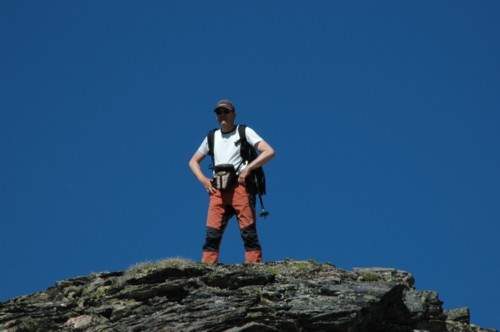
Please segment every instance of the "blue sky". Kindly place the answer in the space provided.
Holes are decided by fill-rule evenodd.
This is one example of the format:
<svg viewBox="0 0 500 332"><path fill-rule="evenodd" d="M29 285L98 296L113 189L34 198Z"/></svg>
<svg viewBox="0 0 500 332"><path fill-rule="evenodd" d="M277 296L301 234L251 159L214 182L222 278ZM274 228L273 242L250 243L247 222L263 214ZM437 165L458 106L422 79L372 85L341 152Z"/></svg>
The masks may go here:
<svg viewBox="0 0 500 332"><path fill-rule="evenodd" d="M217 126L212 109L219 99L230 98L238 109L237 122L250 125L275 148L277 155L266 167L269 194L264 199L271 216L258 225L265 260L313 259L347 269L364 266L392 267L413 272L418 289L437 290L446 310L469 305L473 324L500 328L498 308L500 270L498 241L500 214L500 42L499 1L232 1L0 0L0 291L0 301L43 290L60 280L94 272L123 270L138 262L179 256L199 261L204 237L207 195L186 165L208 131ZM220 260L224 263L240 263L245 255L235 220L231 221L223 241ZM202 164L208 175L208 160Z"/></svg>

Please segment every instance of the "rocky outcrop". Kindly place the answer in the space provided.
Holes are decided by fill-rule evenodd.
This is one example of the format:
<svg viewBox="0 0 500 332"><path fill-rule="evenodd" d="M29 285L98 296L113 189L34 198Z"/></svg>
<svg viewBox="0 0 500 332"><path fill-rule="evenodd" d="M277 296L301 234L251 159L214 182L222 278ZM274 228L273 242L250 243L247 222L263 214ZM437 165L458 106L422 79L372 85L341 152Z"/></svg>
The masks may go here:
<svg viewBox="0 0 500 332"><path fill-rule="evenodd" d="M45 291L28 296L19 297L0 304L0 330L5 331L224 331L232 332L275 331L497 331L492 329L483 329L469 324L469 313L467 307L443 313L442 304L436 292L416 290L413 286L414 278L410 273L388 268L358 268L351 271L341 270L330 264L321 264L314 261L300 261L288 260L263 264L205 265L177 259L141 264L125 272L101 273L62 281Z"/></svg>

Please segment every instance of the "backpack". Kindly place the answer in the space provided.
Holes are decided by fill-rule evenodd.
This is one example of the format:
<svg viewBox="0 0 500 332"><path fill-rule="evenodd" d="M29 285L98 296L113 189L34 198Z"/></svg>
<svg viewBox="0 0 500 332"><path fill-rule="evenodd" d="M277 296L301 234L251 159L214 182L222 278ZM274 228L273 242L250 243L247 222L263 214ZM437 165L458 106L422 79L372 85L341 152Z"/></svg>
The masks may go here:
<svg viewBox="0 0 500 332"><path fill-rule="evenodd" d="M269 213L265 210L261 196L266 194L266 183L265 174L263 168L261 167L251 171L247 178L247 183L250 192L259 195L260 202L262 209L261 216L266 217ZM244 162L252 162L257 156L257 150L247 141L245 132L247 125L239 125L238 128L239 140L234 143L236 144L240 144L240 154ZM212 158L212 167L214 167L214 134L217 129L211 129L207 136L208 147L209 149L208 153Z"/></svg>

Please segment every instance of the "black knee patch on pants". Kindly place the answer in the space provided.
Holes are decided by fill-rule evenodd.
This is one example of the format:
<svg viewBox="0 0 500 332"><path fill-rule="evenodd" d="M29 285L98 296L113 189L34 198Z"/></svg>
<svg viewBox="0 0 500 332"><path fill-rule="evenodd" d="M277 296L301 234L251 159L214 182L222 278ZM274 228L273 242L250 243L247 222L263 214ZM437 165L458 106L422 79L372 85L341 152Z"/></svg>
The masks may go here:
<svg viewBox="0 0 500 332"><path fill-rule="evenodd" d="M206 238L205 243L203 247L203 251L214 252L218 252L219 250L223 232L221 230L214 228L210 227L206 227Z"/></svg>
<svg viewBox="0 0 500 332"><path fill-rule="evenodd" d="M229 220L234 214L235 212L233 208L229 206L226 206L224 214L221 221L221 228L219 229L211 227L206 227L206 238L205 243L203 247L203 251L212 252L218 252L222 238L224 232Z"/></svg>
<svg viewBox="0 0 500 332"><path fill-rule="evenodd" d="M241 229L240 232L242 238L244 242L244 246L246 251L250 251L261 250L261 246L258 237L256 227L256 223L254 222L253 224L247 227Z"/></svg>

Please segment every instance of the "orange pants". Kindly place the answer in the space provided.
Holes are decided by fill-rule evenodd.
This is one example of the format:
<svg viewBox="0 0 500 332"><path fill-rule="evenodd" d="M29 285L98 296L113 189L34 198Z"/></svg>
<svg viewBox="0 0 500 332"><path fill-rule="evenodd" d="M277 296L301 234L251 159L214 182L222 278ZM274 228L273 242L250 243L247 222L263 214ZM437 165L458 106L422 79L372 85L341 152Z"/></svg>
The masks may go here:
<svg viewBox="0 0 500 332"><path fill-rule="evenodd" d="M234 188L224 192L218 191L210 196L210 200L206 226L206 239L203 248L202 263L217 263L218 261L220 244L226 227L230 219L236 214L240 229L240 233L243 240L246 253L245 258L245 262L262 262L262 253L260 244L258 238L256 226L255 199L255 195L248 193L245 186L241 184L237 184Z"/></svg>

